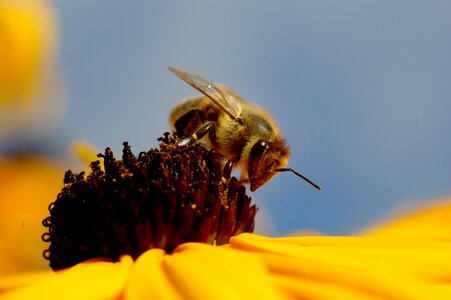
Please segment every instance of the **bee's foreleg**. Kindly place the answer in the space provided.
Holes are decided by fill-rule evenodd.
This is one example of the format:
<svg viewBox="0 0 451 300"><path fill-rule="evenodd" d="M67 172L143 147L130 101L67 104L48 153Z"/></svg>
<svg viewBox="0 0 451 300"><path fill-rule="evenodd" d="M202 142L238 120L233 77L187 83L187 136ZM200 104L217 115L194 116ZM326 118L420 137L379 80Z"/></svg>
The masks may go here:
<svg viewBox="0 0 451 300"><path fill-rule="evenodd" d="M198 140L199 140L212 130L214 129L214 124L211 122L206 122L201 125L191 136L183 138L177 145L180 147L188 146L192 145Z"/></svg>
<svg viewBox="0 0 451 300"><path fill-rule="evenodd" d="M227 180L229 180L231 177L232 170L234 165L236 161L234 160L228 160L225 164L223 170L223 178Z"/></svg>

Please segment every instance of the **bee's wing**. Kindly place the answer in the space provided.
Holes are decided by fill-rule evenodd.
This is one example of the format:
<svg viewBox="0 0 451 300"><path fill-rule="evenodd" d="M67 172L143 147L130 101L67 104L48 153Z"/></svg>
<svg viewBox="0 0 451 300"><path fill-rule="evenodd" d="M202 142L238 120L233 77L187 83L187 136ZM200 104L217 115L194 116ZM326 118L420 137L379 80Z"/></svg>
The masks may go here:
<svg viewBox="0 0 451 300"><path fill-rule="evenodd" d="M241 101L243 101L238 95L225 85L216 85L212 82L202 76L179 69L171 67L168 67L170 71L171 71L180 78L198 90L210 99L232 118L234 119L238 118L241 114Z"/></svg>

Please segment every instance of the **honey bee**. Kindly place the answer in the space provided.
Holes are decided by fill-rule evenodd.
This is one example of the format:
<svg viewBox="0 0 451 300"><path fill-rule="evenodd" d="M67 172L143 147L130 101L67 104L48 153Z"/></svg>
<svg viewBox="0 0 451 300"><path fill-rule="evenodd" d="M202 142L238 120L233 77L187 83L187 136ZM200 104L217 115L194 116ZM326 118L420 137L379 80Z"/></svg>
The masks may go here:
<svg viewBox="0 0 451 300"><path fill-rule="evenodd" d="M216 84L196 74L179 69L169 67L170 71L203 94L203 95L190 97L175 106L170 115L170 124L178 135L184 137L177 146L188 146L202 139L208 147L216 150L225 156L228 160L224 166L224 176L229 177L233 168L237 166L241 168L240 182L250 184L250 190L254 191L269 181L276 173L288 171L292 172L306 181L319 190L322 188L291 168L286 168L290 154L289 148L276 123L270 115L258 106L250 103L242 98L228 87L222 84Z"/></svg>

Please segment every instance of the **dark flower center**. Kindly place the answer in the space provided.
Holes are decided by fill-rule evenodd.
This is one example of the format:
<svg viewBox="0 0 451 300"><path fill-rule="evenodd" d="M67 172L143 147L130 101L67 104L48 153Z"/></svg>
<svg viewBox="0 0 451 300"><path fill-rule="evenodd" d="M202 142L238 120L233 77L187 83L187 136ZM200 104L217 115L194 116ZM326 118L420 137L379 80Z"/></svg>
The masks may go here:
<svg viewBox="0 0 451 300"><path fill-rule="evenodd" d="M136 258L145 251L152 248L161 248L170 253L178 244L189 242L200 242L219 245L228 243L230 237L243 232L252 232L254 227L254 218L257 209L246 194L245 189L236 178L226 179L223 175L223 170L226 159L219 153L197 144L187 147L176 147L177 139L166 134L164 138L160 138L160 148L142 152L136 158L127 142L124 142L122 160L116 160L108 147L103 154L98 155L103 158L104 172L100 166L100 161L91 162L91 172L87 177L84 172L77 174L67 171L64 178L64 186L54 202L49 205L50 216L43 220L43 225L49 229L43 236L43 241L51 243L43 256L50 261L50 266L55 270L71 266L88 259L101 257L116 260L124 253Z"/></svg>

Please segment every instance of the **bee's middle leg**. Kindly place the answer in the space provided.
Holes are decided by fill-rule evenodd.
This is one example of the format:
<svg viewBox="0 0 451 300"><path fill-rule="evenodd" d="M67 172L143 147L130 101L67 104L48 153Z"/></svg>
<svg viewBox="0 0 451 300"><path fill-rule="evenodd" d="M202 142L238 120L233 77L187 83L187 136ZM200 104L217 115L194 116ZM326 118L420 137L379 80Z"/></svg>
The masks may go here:
<svg viewBox="0 0 451 300"><path fill-rule="evenodd" d="M183 138L177 145L180 147L188 146L192 145L198 140L199 140L214 129L214 124L211 122L206 122L201 125L191 136Z"/></svg>

